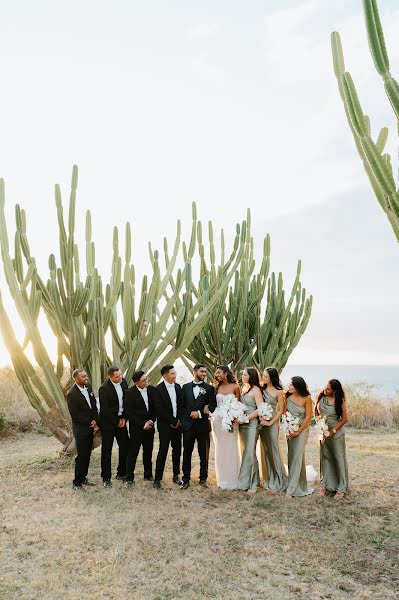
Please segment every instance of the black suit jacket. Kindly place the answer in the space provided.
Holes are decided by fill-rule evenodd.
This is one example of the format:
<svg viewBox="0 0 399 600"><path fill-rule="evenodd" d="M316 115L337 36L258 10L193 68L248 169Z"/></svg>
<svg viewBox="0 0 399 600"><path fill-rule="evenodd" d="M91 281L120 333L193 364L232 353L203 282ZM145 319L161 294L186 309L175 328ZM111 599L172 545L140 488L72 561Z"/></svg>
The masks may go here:
<svg viewBox="0 0 399 600"><path fill-rule="evenodd" d="M157 393L154 386L147 386L148 406L148 411L141 393L137 386L133 386L126 391L124 397L124 412L125 416L129 422L129 426L139 429L143 429L146 422L150 420L155 423L156 419L156 399Z"/></svg>
<svg viewBox="0 0 399 600"><path fill-rule="evenodd" d="M196 400L194 393L194 386L193 382L183 384L182 391L182 397L181 420L183 431L187 431L194 427L199 431L209 431L208 415L204 413L204 407L207 405L213 407L214 403L215 394L213 386L205 382L200 385L200 392ZM202 417L197 419L192 419L190 415L192 411L199 411Z"/></svg>
<svg viewBox="0 0 399 600"><path fill-rule="evenodd" d="M173 415L173 409L170 397L164 381L156 386L156 412L158 429L163 426L175 426L180 418L181 413L182 395L182 390L179 384L175 383L176 394L177 414L176 419Z"/></svg>
<svg viewBox="0 0 399 600"><path fill-rule="evenodd" d="M85 397L81 392L75 383L68 392L67 395L67 403L73 425L90 427L92 420L95 420L98 424L98 414L95 397L93 393L90 384L86 386L89 393L91 408L89 406Z"/></svg>
<svg viewBox="0 0 399 600"><path fill-rule="evenodd" d="M118 426L119 420L121 418L125 418L124 411L121 416L118 415L119 409L119 404L117 392L111 380L107 379L99 388L100 416L99 428L103 429L112 429ZM121 385L123 393L123 399L128 388L127 382L122 378Z"/></svg>

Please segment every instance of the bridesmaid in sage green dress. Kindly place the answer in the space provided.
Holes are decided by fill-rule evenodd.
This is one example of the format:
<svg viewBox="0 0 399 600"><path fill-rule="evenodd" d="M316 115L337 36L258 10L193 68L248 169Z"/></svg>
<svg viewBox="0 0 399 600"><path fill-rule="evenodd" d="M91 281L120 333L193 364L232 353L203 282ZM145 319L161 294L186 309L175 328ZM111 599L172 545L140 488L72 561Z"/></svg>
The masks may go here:
<svg viewBox="0 0 399 600"><path fill-rule="evenodd" d="M320 494L325 496L327 492L335 493L334 499L341 500L348 491L348 468L346 456L345 437L345 431L344 427L348 419L347 408L347 404L344 391L340 382L335 379L330 379L319 395L315 407L315 417L326 417L327 423L329 430L329 435L324 442L320 442L320 477L321 485Z"/></svg>
<svg viewBox="0 0 399 600"><path fill-rule="evenodd" d="M256 492L259 485L259 468L256 453L256 448L259 432L259 427L257 406L263 402L260 379L257 369L249 367L243 370L242 378L243 386L241 394L241 400L246 406L245 411L249 419L248 423L239 424L239 434L242 457L240 471L238 479L238 489L247 490L248 495Z"/></svg>
<svg viewBox="0 0 399 600"><path fill-rule="evenodd" d="M267 420L261 417L259 419L261 427L260 436L262 444L261 451L263 487L275 492L284 492L287 488L287 473L281 455L279 444L280 418L284 409L285 399L282 385L279 379L278 371L272 367L267 367L263 373L263 400L273 406L273 415L271 419Z"/></svg>
<svg viewBox="0 0 399 600"><path fill-rule="evenodd" d="M293 376L289 384L288 389L285 395L286 399L285 412L289 411L294 416L300 417L300 426L298 430L287 436L288 454L288 479L287 496L306 496L314 492L313 488L308 488L306 476L305 449L309 433L309 425L312 415L312 400L307 386L303 378L298 376Z"/></svg>

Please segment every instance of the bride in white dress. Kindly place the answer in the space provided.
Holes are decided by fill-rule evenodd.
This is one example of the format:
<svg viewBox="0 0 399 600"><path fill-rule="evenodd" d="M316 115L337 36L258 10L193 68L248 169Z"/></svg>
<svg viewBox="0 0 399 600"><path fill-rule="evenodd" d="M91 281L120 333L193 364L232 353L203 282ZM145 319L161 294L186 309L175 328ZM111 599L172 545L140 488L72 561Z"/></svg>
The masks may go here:
<svg viewBox="0 0 399 600"><path fill-rule="evenodd" d="M218 367L215 373L217 406L213 414L212 431L215 449L215 466L217 485L222 489L237 489L241 461L239 447L239 439L238 435L239 427L237 423L234 424L233 432L227 432L222 430L222 420L218 410L226 396L234 394L239 400L240 396L240 389L237 383L234 375L228 366L223 365Z"/></svg>

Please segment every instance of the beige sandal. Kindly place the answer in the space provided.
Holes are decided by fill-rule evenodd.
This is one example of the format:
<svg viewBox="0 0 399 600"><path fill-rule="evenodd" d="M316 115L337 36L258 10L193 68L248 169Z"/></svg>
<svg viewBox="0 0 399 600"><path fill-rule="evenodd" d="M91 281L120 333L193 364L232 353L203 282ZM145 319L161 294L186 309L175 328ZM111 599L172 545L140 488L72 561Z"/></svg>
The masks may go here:
<svg viewBox="0 0 399 600"><path fill-rule="evenodd" d="M334 497L334 500L341 500L345 498L345 493L341 492L337 492Z"/></svg>

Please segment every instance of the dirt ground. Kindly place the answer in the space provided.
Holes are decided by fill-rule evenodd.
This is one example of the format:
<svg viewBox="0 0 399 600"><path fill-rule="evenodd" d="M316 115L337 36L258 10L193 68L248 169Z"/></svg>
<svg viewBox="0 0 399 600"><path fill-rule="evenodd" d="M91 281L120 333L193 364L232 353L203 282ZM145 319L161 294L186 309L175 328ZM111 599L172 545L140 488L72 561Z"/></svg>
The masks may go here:
<svg viewBox="0 0 399 600"><path fill-rule="evenodd" d="M205 490L197 486L198 465L195 461L193 484L184 492L171 483L170 458L162 490L158 491L142 479L142 467L140 457L133 489L127 490L116 480L110 490L101 486L98 448L93 454L89 476L98 485L79 494L71 490L73 461L58 458L59 445L55 439L34 432L0 439L0 598L6 600L149 599L153 600L210 598L235 600L242 599L384 599L399 598L399 462L399 433L348 431L347 438L351 491L347 499L340 502L314 495L303 498L291 499L261 490L251 498L242 492L217 490L215 484L212 453L210 461L210 490ZM313 437L308 442L307 463L318 466L317 441Z"/></svg>

